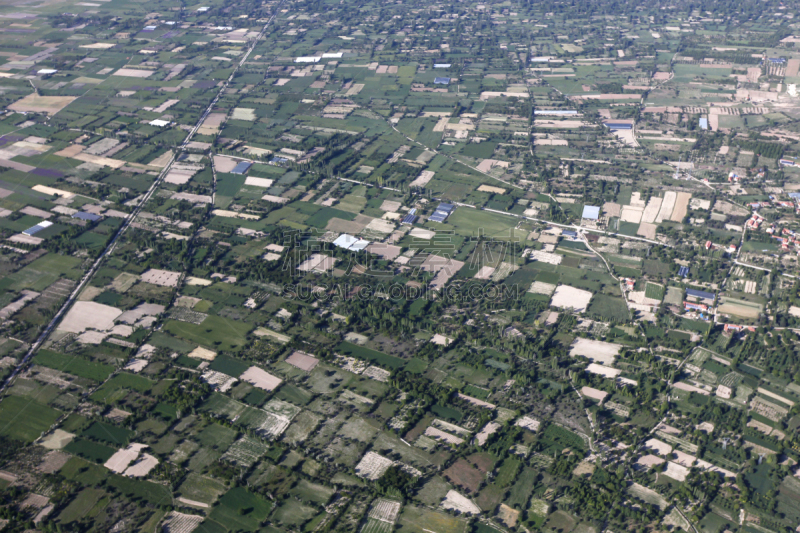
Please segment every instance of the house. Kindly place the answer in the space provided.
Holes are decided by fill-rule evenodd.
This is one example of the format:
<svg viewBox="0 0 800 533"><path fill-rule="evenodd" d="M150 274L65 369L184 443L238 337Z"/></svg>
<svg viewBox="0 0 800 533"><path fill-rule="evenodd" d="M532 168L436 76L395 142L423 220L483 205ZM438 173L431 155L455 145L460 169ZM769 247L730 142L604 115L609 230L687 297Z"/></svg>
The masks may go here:
<svg viewBox="0 0 800 533"><path fill-rule="evenodd" d="M715 294L707 292L694 289L686 289L686 293L687 297L689 297L708 305L713 305L715 301Z"/></svg>
<svg viewBox="0 0 800 533"><path fill-rule="evenodd" d="M600 208L601 207L585 205L583 209L582 218L590 220L599 220Z"/></svg>

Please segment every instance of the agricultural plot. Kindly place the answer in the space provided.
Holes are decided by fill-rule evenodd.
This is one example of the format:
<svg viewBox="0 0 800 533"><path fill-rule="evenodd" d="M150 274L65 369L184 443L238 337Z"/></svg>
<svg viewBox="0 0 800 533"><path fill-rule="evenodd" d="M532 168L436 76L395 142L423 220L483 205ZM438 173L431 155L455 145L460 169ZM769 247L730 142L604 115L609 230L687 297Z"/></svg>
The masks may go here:
<svg viewBox="0 0 800 533"><path fill-rule="evenodd" d="M249 468L259 460L268 451L269 446L258 440L251 437L245 436L233 443L229 449L225 453L221 458L235 465Z"/></svg>

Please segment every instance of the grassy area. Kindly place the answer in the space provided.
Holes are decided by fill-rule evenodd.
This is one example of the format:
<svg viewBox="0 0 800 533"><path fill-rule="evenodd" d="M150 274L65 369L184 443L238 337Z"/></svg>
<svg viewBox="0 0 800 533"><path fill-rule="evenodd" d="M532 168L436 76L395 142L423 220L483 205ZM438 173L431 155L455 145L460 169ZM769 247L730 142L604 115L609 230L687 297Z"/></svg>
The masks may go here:
<svg viewBox="0 0 800 533"><path fill-rule="evenodd" d="M211 369L226 374L233 377L238 377L248 369L250 365L226 355L222 354L217 356L208 367Z"/></svg>
<svg viewBox="0 0 800 533"><path fill-rule="evenodd" d="M210 515L211 518L225 525L231 530L257 531L261 523L269 514L272 508L272 503L259 496L248 491L242 487L236 487L225 494L214 508Z"/></svg>
<svg viewBox="0 0 800 533"><path fill-rule="evenodd" d="M33 359L34 363L56 370L96 381L104 381L115 369L113 366L90 360L77 355L67 355L49 350L41 349Z"/></svg>
<svg viewBox="0 0 800 533"><path fill-rule="evenodd" d="M339 354L359 358L393 370L402 367L406 364L405 360L374 350L344 341L337 348Z"/></svg>
<svg viewBox="0 0 800 533"><path fill-rule="evenodd" d="M432 413L439 417L457 422L461 421L463 417L463 413L457 409L450 407L443 406L439 404L435 404L431 408Z"/></svg>
<svg viewBox="0 0 800 533"><path fill-rule="evenodd" d="M96 392L91 395L91 399L104 403L113 403L122 398L131 390L142 393L147 392L156 383L143 376L123 372L116 375L101 386Z"/></svg>
<svg viewBox="0 0 800 533"><path fill-rule="evenodd" d="M78 268L81 262L79 258L50 253L37 259L22 269L0 280L0 290L5 290L12 288L16 290L27 289L42 291L61 277L77 280L82 273Z"/></svg>
<svg viewBox="0 0 800 533"><path fill-rule="evenodd" d="M503 487L511 485L518 473L522 464L520 460L514 457L507 457L504 461L498 471L495 482L498 486Z"/></svg>
<svg viewBox="0 0 800 533"><path fill-rule="evenodd" d="M108 499L105 492L101 489L87 488L80 492L58 516L58 521L64 524L68 524L85 517L95 517L108 503Z"/></svg>
<svg viewBox="0 0 800 533"><path fill-rule="evenodd" d="M589 314L596 314L608 320L614 320L620 322L625 322L629 320L629 316L627 306L622 298L601 294L595 294L590 303L587 310Z"/></svg>
<svg viewBox="0 0 800 533"><path fill-rule="evenodd" d="M96 422L80 433L82 437L88 437L95 440L103 441L115 446L120 447L125 446L134 432L130 430L102 422Z"/></svg>
<svg viewBox="0 0 800 533"><path fill-rule="evenodd" d="M442 226L452 230L458 235L469 237L476 236L481 233L486 236L504 240L518 240L522 243L529 232L515 229L517 218L496 213L460 207L453 212Z"/></svg>
<svg viewBox="0 0 800 533"><path fill-rule="evenodd" d="M661 301L664 298L665 290L664 286L662 285L650 282L647 282L645 288L645 297L650 298Z"/></svg>
<svg viewBox="0 0 800 533"><path fill-rule="evenodd" d="M116 451L116 450L102 444L79 438L78 437L65 446L64 450L75 455L100 464L105 463Z"/></svg>
<svg viewBox="0 0 800 533"><path fill-rule="evenodd" d="M247 342L247 334L253 329L252 325L244 322L231 320L213 315L209 315L200 325L174 320L168 320L164 326L164 330L176 336L214 350L229 351L235 351Z"/></svg>
<svg viewBox="0 0 800 533"><path fill-rule="evenodd" d="M22 397L14 396L7 396L0 403L0 434L15 439L31 442L36 439L55 422L61 413L54 409Z"/></svg>

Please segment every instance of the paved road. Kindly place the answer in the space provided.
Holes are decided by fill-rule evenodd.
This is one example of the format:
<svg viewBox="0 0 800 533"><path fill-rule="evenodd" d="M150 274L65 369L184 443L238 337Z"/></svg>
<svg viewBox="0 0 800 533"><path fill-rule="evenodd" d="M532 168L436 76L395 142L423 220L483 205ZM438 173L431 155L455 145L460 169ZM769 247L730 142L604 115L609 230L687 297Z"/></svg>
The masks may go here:
<svg viewBox="0 0 800 533"><path fill-rule="evenodd" d="M74 290L56 314L0 388L0 395L8 388L44 342L76 299L85 286L97 271L107 256L113 252L122 236L132 224L155 191L162 183L175 161L177 151L172 156L131 214L127 218L105 249L82 278ZM178 152L185 150L200 127L227 89L240 67L241 68L279 12L283 0L278 6L257 37L253 40L242 58L206 109L196 124L178 148Z"/></svg>

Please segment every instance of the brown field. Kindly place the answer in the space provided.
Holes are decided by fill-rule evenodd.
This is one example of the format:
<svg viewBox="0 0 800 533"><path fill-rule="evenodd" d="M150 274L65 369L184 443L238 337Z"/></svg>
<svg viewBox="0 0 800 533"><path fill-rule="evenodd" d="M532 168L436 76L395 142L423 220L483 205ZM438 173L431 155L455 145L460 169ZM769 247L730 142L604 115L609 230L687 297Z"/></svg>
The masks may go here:
<svg viewBox="0 0 800 533"><path fill-rule="evenodd" d="M689 202L691 198L691 193L679 192L676 199L675 206L670 217L670 220L676 222L681 222L687 213L687 209Z"/></svg>
<svg viewBox="0 0 800 533"><path fill-rule="evenodd" d="M464 458L457 460L454 464L443 472L444 476L452 483L466 490L471 493L475 493L478 489L485 478L485 473L469 464Z"/></svg>
<svg viewBox="0 0 800 533"><path fill-rule="evenodd" d="M653 224L642 222L639 227L637 231L637 235L639 235L649 239L654 239L656 236L657 225Z"/></svg>
<svg viewBox="0 0 800 533"><path fill-rule="evenodd" d="M61 96L40 96L37 94L33 93L28 95L8 106L8 109L21 112L28 112L45 113L49 115L53 115L70 104L77 97Z"/></svg>
<svg viewBox="0 0 800 533"><path fill-rule="evenodd" d="M494 511L500 503L505 492L505 489L499 487L493 484L489 484L483 489L475 499L475 503L482 509L488 511Z"/></svg>
<svg viewBox="0 0 800 533"><path fill-rule="evenodd" d="M314 369L319 361L317 358L300 351L294 351L286 360L287 363L300 369L308 372Z"/></svg>
<svg viewBox="0 0 800 533"><path fill-rule="evenodd" d="M467 460L480 470L485 473L489 472L494 466L495 461L489 454L481 453L476 453L466 458Z"/></svg>
<svg viewBox="0 0 800 533"><path fill-rule="evenodd" d="M800 69L800 59L789 59L787 63L786 72L785 77L792 77L797 76Z"/></svg>

